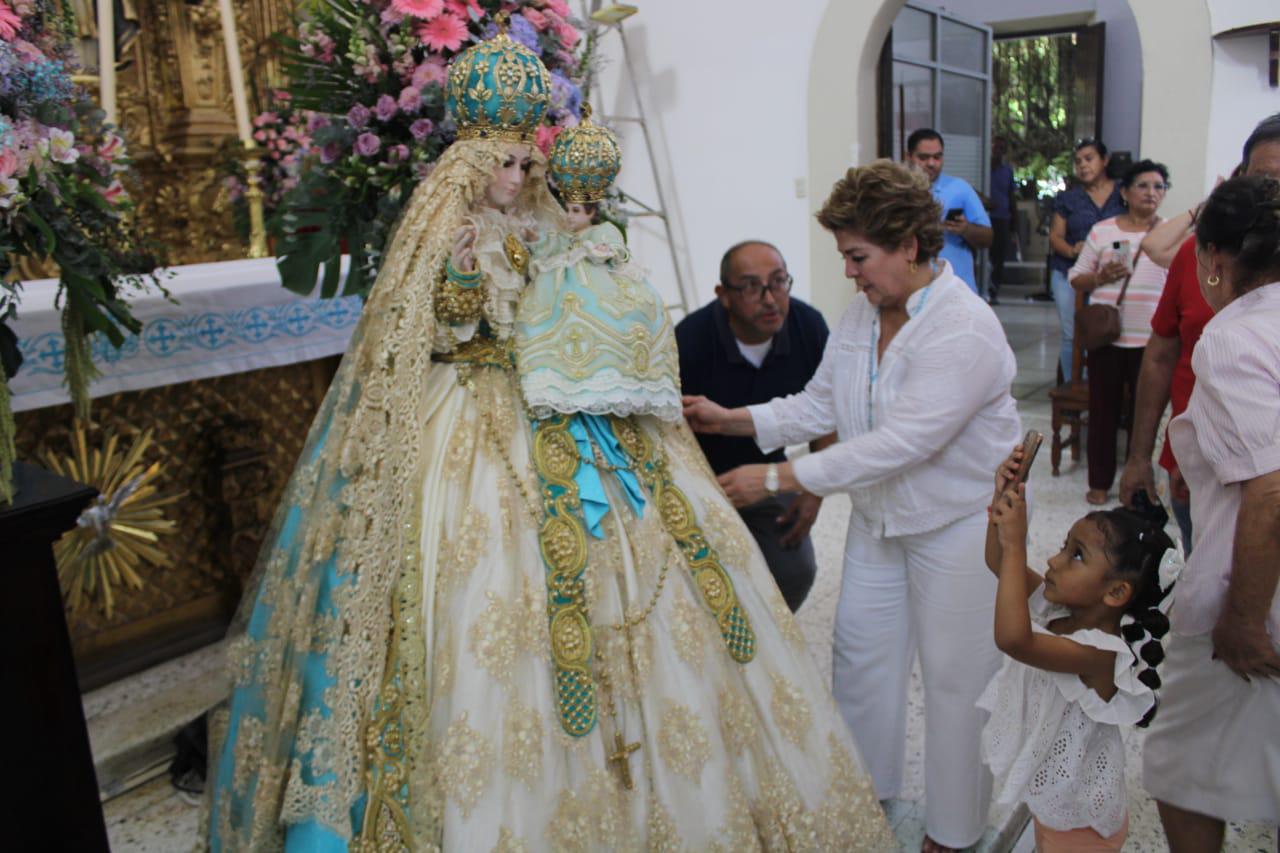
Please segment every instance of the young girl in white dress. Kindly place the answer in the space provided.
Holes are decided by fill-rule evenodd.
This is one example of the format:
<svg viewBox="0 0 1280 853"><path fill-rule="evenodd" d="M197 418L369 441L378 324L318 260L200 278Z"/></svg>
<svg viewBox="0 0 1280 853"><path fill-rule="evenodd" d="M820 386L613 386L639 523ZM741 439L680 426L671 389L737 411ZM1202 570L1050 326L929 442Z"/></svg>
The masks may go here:
<svg viewBox="0 0 1280 853"><path fill-rule="evenodd" d="M1164 529L1159 507L1143 514L1124 508L1093 512L1074 523L1060 552L1050 558L1043 577L1027 566L1025 486L1015 483L1023 452L1020 445L998 469L987 540L986 562L998 578L994 642L1008 657L977 703L992 714L982 736L982 754L997 780L997 801L1009 805L1023 800L1033 812L1037 851L1120 851L1127 833L1128 820L1121 725L1145 726L1154 717L1159 679L1155 667L1164 657L1161 640L1169 628L1165 610L1181 558Z"/></svg>

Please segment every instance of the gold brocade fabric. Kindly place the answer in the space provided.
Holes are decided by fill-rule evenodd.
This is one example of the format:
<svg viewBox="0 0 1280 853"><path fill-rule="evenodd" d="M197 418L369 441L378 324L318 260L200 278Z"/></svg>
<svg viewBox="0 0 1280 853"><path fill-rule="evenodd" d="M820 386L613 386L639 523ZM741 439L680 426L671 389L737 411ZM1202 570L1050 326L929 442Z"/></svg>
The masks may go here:
<svg viewBox="0 0 1280 853"><path fill-rule="evenodd" d="M235 692L229 705L212 716L209 843L217 850L274 849L282 840L282 825L313 821L344 838L352 836L351 809L369 783L363 735L391 666L403 671L402 712L405 754L425 755L425 643L417 615L422 603L420 543L425 455L415 437L429 420L429 374L437 341L433 296L456 232L466 224L511 146L498 141L474 140L451 145L407 203L348 350L320 410L284 496L231 634ZM535 163L514 218L557 226L562 214L542 179L545 160L534 150ZM404 824L426 839L439 831L435 816L420 806L430 799L412 795ZM307 711L314 691L319 690L326 713ZM390 606L401 594L414 602L413 608ZM318 659L326 678L314 677Z"/></svg>
<svg viewBox="0 0 1280 853"><path fill-rule="evenodd" d="M722 495L688 427L639 416L628 423L665 456L665 473L734 587L736 605L751 624L754 655L731 653L725 615L708 607L706 568L689 565L652 499L643 513L634 513L611 477L602 538L587 534L583 592L593 649L585 663L602 687L597 724L576 738L559 726L540 534L544 511L533 464L534 440L516 377L503 353L520 281L503 257L501 225L471 208L504 152L493 142L456 142L409 203L355 338L315 425L262 556L257 587L246 596L233 658L236 688L231 703L212 719L208 838L214 850L280 850L289 832L307 830L359 851L896 850L858 752L748 531ZM487 291L483 322L494 344L471 330L439 335L432 300L453 235L464 220L479 225L476 254ZM536 169L510 230L555 226L559 216Z"/></svg>

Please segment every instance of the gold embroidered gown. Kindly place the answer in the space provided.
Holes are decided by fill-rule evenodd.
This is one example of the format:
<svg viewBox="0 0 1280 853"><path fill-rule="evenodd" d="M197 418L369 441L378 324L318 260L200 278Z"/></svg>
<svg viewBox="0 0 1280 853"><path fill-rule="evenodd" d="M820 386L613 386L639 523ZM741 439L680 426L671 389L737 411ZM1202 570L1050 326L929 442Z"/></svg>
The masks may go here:
<svg viewBox="0 0 1280 853"><path fill-rule="evenodd" d="M436 323L437 306L453 298L439 271L468 196L504 157L490 142L455 143L411 201L353 343L286 495L236 647L236 690L214 722L220 751L211 779L209 831L213 849L538 851L691 850L888 850L896 847L856 749L753 540L719 489L687 426L647 416L530 417L521 396L509 342L526 277L512 268L509 238L556 226L545 184L536 172L514 215L469 211L484 292L480 319L467 323Z"/></svg>

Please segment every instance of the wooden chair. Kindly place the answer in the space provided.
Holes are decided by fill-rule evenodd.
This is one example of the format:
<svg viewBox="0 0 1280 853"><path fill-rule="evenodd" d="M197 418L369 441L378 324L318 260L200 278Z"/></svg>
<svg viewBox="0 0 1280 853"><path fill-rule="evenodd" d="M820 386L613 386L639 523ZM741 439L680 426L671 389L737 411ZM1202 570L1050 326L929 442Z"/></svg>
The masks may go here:
<svg viewBox="0 0 1280 853"><path fill-rule="evenodd" d="M1085 358L1080 344L1078 324L1073 331L1073 347L1071 375L1049 393L1051 404L1051 428L1052 432L1051 455L1052 475L1057 476L1060 472L1060 462L1064 445L1070 447L1072 461L1079 461L1083 431L1086 423L1089 404L1088 386L1084 379ZM1075 309L1077 318L1085 304L1084 293L1076 292L1075 297ZM1066 427L1070 428L1067 438L1063 440L1060 432Z"/></svg>

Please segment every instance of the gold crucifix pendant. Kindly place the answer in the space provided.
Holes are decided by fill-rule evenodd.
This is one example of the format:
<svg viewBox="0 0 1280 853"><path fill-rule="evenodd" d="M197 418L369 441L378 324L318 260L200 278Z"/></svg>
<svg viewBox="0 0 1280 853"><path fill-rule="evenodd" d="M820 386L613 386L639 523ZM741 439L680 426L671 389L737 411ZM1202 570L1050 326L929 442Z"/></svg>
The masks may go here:
<svg viewBox="0 0 1280 853"><path fill-rule="evenodd" d="M640 749L640 743L626 743L621 732L615 732L614 742L615 752L607 756L607 763L612 764L617 762L624 787L628 790L632 790L634 785L629 765L630 754Z"/></svg>

